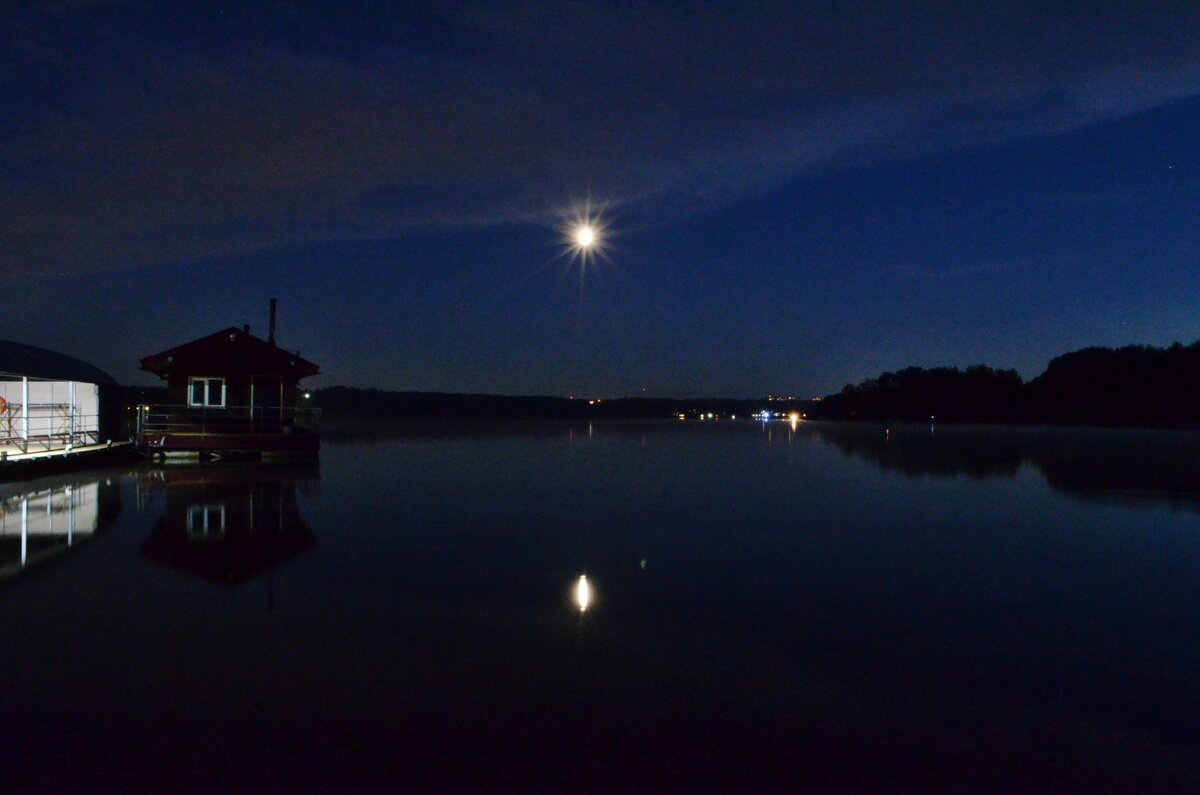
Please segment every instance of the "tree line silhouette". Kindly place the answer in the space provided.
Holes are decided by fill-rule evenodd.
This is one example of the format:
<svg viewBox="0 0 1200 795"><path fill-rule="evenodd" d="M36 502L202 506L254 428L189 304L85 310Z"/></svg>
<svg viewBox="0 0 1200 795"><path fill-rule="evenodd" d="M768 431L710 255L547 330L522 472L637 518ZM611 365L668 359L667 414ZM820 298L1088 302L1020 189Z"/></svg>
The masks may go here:
<svg viewBox="0 0 1200 795"><path fill-rule="evenodd" d="M1182 427L1200 424L1200 340L1187 346L1177 343L1165 348L1137 345L1120 348L1091 347L1057 356L1040 375L1025 383L1015 370L999 370L981 364L966 369L909 367L844 387L840 392L810 406L809 418L860 420L936 421L1010 423L1016 422L1079 425L1142 426Z"/></svg>
<svg viewBox="0 0 1200 795"><path fill-rule="evenodd" d="M749 416L766 402L758 400L685 400L632 397L592 400L545 396L515 396L426 392L402 392L340 386L333 386L314 391L312 400L328 417L391 417L421 419L481 418L486 419L616 419L665 418L681 415L695 419L702 413L727 417L737 415Z"/></svg>
<svg viewBox="0 0 1200 795"><path fill-rule="evenodd" d="M330 417L566 419L687 418L745 416L767 409L776 414L798 412L810 419L882 421L914 421L1170 427L1200 427L1200 343L1178 344L1163 348L1135 344L1121 348L1090 347L1055 357L1041 374L1026 383L1015 370L978 365L963 369L910 367L851 384L822 400L770 402L765 400L626 398L590 400L545 396L512 396L388 391L337 386L317 390L312 401Z"/></svg>

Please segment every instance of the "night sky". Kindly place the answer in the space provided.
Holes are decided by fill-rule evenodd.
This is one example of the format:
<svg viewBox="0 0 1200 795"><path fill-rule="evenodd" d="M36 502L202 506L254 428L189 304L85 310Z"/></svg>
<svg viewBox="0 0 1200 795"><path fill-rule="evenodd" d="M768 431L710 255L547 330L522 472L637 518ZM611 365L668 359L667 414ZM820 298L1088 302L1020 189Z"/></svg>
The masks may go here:
<svg viewBox="0 0 1200 795"><path fill-rule="evenodd" d="M1200 6L1039 3L964 12L960 3L903 12L842 3L604 5L440 3L418 8L370 3L69 2L5 5L0 32L0 336L80 356L132 384L156 381L136 369L138 358L234 324L265 336L268 298L279 297L279 343L322 365L316 386L543 394L755 397L771 394L821 395L891 368L985 363L1036 376L1053 355L1088 345L1161 344L1200 339ZM563 226L588 205L601 217L605 255L583 266L566 252Z"/></svg>

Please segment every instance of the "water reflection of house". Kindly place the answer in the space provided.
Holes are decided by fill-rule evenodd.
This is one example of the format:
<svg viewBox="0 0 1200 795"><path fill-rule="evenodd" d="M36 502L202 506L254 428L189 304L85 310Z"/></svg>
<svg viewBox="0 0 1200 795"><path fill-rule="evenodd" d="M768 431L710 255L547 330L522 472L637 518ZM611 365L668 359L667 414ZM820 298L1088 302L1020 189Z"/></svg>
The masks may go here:
<svg viewBox="0 0 1200 795"><path fill-rule="evenodd" d="M103 475L90 475L39 483L35 489L23 486L0 497L0 579L18 572L26 567L71 549L111 525L122 510L118 478L110 473Z"/></svg>
<svg viewBox="0 0 1200 795"><path fill-rule="evenodd" d="M230 465L156 469L145 474L142 487L164 492L166 511L142 545L141 552L148 559L219 584L236 585L257 577L315 547L316 538L300 514L297 492L315 488L319 475L316 466L284 465L267 467Z"/></svg>
<svg viewBox="0 0 1200 795"><path fill-rule="evenodd" d="M304 405L299 380L319 374L319 366L275 344L273 328L267 341L251 334L248 326L230 328L141 359L139 367L167 381L168 404L143 407L138 417L138 448L152 458L191 458L251 455L258 457L312 457L318 453L319 440L311 425L313 412Z"/></svg>

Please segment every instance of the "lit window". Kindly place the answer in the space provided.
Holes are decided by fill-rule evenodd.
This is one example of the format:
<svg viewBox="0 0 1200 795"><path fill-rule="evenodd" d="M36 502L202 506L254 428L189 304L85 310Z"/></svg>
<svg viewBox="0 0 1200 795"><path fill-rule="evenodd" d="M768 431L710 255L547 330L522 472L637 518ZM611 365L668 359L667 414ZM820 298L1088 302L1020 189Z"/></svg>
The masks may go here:
<svg viewBox="0 0 1200 795"><path fill-rule="evenodd" d="M189 383L189 406L196 407L224 407L226 402L225 378L210 378L192 377Z"/></svg>

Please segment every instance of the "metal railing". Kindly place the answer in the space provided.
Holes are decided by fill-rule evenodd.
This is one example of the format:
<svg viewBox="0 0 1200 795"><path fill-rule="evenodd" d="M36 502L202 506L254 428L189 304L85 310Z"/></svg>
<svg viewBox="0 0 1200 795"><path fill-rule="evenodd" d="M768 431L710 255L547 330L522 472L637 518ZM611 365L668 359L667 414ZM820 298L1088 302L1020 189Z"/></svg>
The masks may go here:
<svg viewBox="0 0 1200 795"><path fill-rule="evenodd" d="M29 404L27 416L22 404L8 403L5 411L0 412L0 447L15 448L22 453L41 450L48 451L83 445L100 443L99 416L95 414L85 414L74 411L67 404Z"/></svg>
<svg viewBox="0 0 1200 795"><path fill-rule="evenodd" d="M177 405L143 405L137 407L136 430L138 434L186 433L197 434L218 434L287 433L297 429L309 431L314 430L320 418L320 409L307 407L268 407L232 406L220 408Z"/></svg>
<svg viewBox="0 0 1200 795"><path fill-rule="evenodd" d="M100 442L100 424L98 390L94 384L38 378L0 372L0 457L63 449Z"/></svg>

